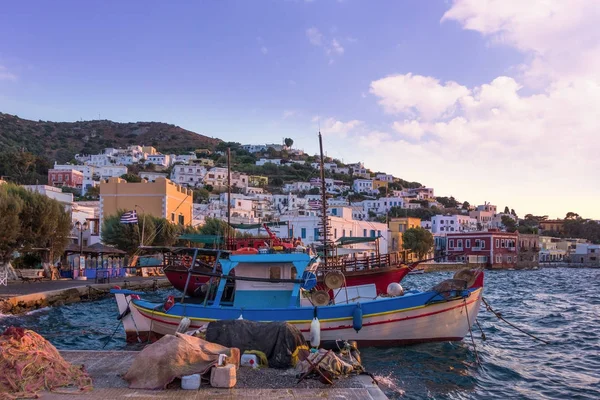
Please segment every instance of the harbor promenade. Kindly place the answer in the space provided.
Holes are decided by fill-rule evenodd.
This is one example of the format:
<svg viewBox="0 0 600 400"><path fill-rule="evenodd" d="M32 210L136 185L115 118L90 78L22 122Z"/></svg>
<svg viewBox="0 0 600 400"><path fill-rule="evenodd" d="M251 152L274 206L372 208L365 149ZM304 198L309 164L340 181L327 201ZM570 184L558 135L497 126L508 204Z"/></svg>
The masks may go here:
<svg viewBox="0 0 600 400"><path fill-rule="evenodd" d="M64 279L51 281L47 280L36 282L9 282L7 286L0 286L0 313L9 314L18 314L37 309L50 306L60 306L66 304L74 303L84 300L96 299L106 295L112 287L116 285L134 290L151 290L164 287L172 287L165 277L144 277L134 276L122 278L112 278L106 283L94 283L94 281Z"/></svg>

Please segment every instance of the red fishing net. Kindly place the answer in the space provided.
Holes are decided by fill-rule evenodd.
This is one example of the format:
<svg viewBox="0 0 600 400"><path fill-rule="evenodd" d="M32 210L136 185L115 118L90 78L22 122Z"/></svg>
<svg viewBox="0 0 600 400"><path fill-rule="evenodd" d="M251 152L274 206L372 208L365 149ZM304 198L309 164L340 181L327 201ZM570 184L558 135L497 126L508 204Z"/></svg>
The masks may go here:
<svg viewBox="0 0 600 400"><path fill-rule="evenodd" d="M82 367L76 367L65 361L53 345L35 332L21 328L9 327L0 337L0 399L36 398L39 391L62 391L72 393L79 393L92 390L92 380Z"/></svg>

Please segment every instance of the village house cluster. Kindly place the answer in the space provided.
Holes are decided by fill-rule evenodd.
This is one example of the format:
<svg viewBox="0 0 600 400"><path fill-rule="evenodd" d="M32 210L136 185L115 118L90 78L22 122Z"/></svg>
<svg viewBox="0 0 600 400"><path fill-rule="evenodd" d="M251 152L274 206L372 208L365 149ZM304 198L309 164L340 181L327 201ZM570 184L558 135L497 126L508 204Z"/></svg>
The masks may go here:
<svg viewBox="0 0 600 400"><path fill-rule="evenodd" d="M99 243L102 218L122 210L136 210L166 219L175 224L201 226L207 218L227 219L228 203L231 211L230 221L235 224L254 224L270 221L282 222L272 230L280 237L298 237L306 244L321 243L323 239L320 214L322 197L320 191L322 186L320 178L286 183L269 193L269 177L231 171L231 197L227 193L228 176L227 168L216 166L209 150L203 149L184 155L162 154L151 146L130 146L125 149L106 148L100 155L75 155L76 164L56 164L48 173L48 185L35 185L28 188L59 200L71 211L74 224L87 222L86 234L78 238L74 231L74 244L81 240L85 246ZM516 220L515 215L498 212L497 206L487 203L464 210L460 214L434 215L428 220L410 217L388 219L387 215L392 208L409 210L424 207L443 207L435 198L434 189L429 187L407 188L396 191L398 178L384 172L373 173L361 163L339 165L335 162L327 162L322 166L325 170L338 175L347 175L350 179L325 178L330 241L339 242L346 238L376 238L372 242L359 245L366 252L403 252L402 234L409 228L421 227L431 232L436 243L430 256L440 256L439 261L466 262L504 268L536 265L540 262L568 261L583 263L598 263L599 246L590 244L581 239L563 239L506 232L501 219L507 216ZM100 201L73 202L73 194L61 192L61 187L79 188L83 194L93 186L100 186ZM303 151L276 144L254 145L242 145L245 151L263 154L269 148L302 156ZM128 182L120 177L128 173L128 167L135 164L142 165L154 164L155 168L140 172L141 183ZM293 163L305 164L304 160L287 160L272 158L261 158L256 161L257 166L270 164L277 166ZM193 203L193 189L210 188L208 200L201 203ZM560 230L559 221L546 221L549 230ZM310 163L312 168L320 170L320 163ZM351 201L351 195L359 195L360 201ZM265 233L255 230L248 233Z"/></svg>

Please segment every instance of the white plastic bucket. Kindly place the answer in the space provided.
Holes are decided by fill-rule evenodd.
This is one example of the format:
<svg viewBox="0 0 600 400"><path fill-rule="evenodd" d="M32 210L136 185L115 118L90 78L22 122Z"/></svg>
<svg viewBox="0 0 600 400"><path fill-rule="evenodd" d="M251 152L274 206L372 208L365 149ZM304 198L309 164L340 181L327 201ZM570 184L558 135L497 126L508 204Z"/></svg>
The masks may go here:
<svg viewBox="0 0 600 400"><path fill-rule="evenodd" d="M257 368L259 367L259 361L257 355L253 354L242 354L240 362L240 365L248 367Z"/></svg>
<svg viewBox="0 0 600 400"><path fill-rule="evenodd" d="M181 388L185 390L198 390L200 387L200 374L192 374L194 375L183 376L181 379Z"/></svg>

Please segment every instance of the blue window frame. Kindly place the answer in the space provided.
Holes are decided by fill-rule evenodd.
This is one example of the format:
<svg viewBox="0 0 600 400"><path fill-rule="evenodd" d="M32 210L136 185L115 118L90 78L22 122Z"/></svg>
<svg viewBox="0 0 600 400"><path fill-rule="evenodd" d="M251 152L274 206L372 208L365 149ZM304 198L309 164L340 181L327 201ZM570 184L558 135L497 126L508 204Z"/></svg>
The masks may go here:
<svg viewBox="0 0 600 400"><path fill-rule="evenodd" d="M301 228L301 238L304 239L306 238L306 228Z"/></svg>

